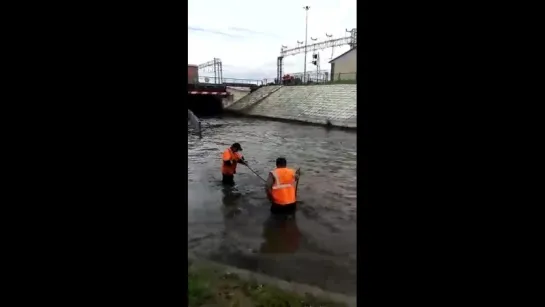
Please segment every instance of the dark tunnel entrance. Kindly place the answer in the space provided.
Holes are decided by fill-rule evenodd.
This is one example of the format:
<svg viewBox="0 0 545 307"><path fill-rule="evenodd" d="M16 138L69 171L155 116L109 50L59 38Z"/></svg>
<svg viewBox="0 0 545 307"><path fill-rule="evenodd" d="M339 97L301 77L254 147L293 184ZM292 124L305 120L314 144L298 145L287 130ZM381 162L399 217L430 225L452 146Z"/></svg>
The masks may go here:
<svg viewBox="0 0 545 307"><path fill-rule="evenodd" d="M214 116L223 113L222 96L208 95L194 95L188 94L188 108L198 117Z"/></svg>

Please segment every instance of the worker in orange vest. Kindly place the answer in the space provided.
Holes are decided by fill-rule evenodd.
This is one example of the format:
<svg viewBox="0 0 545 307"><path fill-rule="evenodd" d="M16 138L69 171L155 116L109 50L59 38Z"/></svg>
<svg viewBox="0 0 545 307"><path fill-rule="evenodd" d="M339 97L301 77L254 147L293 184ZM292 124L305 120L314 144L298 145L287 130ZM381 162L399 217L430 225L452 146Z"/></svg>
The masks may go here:
<svg viewBox="0 0 545 307"><path fill-rule="evenodd" d="M223 152L222 161L222 165L221 169L222 173L222 182L225 184L234 185L234 174L236 174L236 170L238 162L239 163L244 165L248 165L241 153L242 149L241 145L238 143L234 143L228 148Z"/></svg>
<svg viewBox="0 0 545 307"><path fill-rule="evenodd" d="M287 160L281 157L276 159L276 168L270 172L266 185L266 192L269 199L272 203L271 208L271 213L290 214L294 213L296 209L296 184L299 177L299 172L287 167Z"/></svg>

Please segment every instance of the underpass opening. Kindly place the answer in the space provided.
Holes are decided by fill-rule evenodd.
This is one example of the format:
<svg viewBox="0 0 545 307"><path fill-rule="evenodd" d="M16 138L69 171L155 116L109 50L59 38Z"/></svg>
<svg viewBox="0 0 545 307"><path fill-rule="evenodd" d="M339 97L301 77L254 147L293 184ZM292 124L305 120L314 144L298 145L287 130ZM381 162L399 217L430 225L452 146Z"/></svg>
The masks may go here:
<svg viewBox="0 0 545 307"><path fill-rule="evenodd" d="M196 95L188 94L188 107L195 115L199 117L214 116L223 113L223 109L222 96L218 95Z"/></svg>

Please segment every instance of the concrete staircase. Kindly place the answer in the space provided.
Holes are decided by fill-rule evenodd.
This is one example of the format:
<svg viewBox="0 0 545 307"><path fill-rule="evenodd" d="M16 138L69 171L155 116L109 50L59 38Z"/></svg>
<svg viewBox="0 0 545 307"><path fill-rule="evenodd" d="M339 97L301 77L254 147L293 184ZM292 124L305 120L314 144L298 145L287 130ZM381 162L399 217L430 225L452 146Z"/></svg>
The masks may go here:
<svg viewBox="0 0 545 307"><path fill-rule="evenodd" d="M233 97L232 96L232 101L229 105L236 102L251 93L249 88L241 88L231 87L227 87L227 92L231 94Z"/></svg>
<svg viewBox="0 0 545 307"><path fill-rule="evenodd" d="M252 93L249 94L236 101L231 105L230 105L225 109L230 111L241 112L245 109L257 103L261 100L267 97L272 93L280 89L282 86L277 85L273 86L266 86L258 89Z"/></svg>
<svg viewBox="0 0 545 307"><path fill-rule="evenodd" d="M259 91L270 87L263 88L243 98L238 103L233 104L229 109L239 113L255 116L274 118L320 124L325 124L329 120L332 125L342 127L357 128L357 85L351 84L340 84L334 85L292 86L279 87L275 90L270 89L264 93Z"/></svg>

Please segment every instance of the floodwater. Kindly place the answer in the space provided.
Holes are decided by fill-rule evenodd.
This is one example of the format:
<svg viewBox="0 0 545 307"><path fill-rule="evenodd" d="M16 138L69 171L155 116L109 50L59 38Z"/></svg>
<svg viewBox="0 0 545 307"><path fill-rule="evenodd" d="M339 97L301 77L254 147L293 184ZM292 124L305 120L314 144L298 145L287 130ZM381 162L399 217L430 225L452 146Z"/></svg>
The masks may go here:
<svg viewBox="0 0 545 307"><path fill-rule="evenodd" d="M253 119L224 117L203 119L202 139L190 132L188 136L188 248L190 252L212 260L296 282L310 284L331 291L356 296L357 222L356 187L356 132L331 130L319 127ZM298 210L294 219L279 219L271 217L270 206L265 193L263 181L243 165L238 165L234 188L221 185L221 153L234 142L239 142L243 148L243 154L254 171L266 180L268 172L274 168L276 158L282 156L287 159L289 167L301 167L301 176L298 188Z"/></svg>

